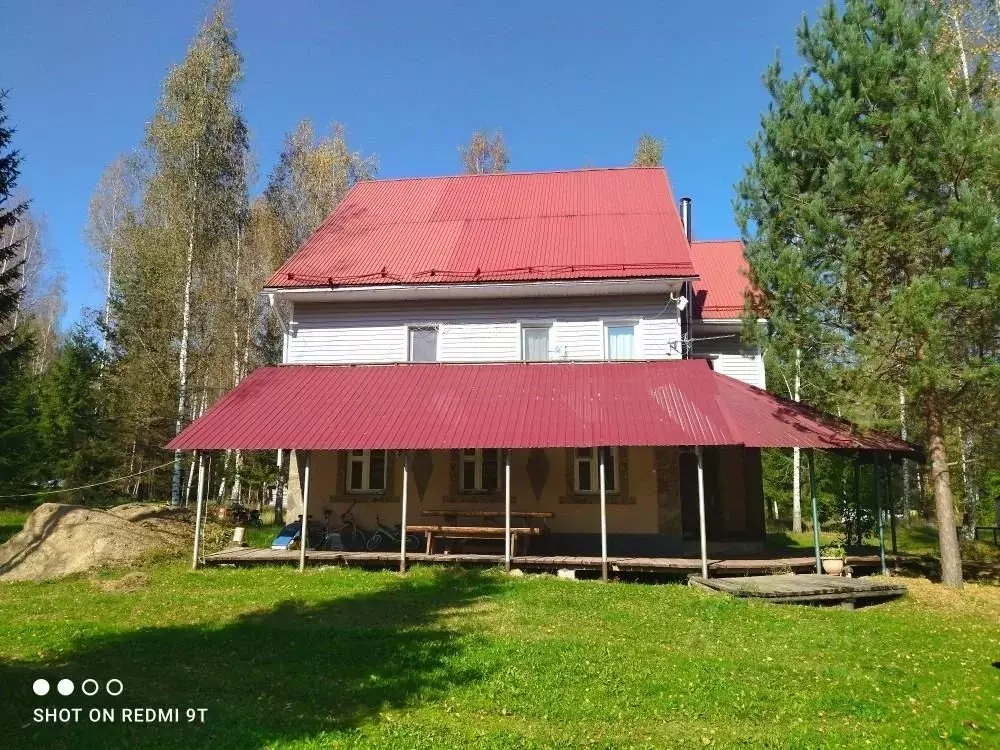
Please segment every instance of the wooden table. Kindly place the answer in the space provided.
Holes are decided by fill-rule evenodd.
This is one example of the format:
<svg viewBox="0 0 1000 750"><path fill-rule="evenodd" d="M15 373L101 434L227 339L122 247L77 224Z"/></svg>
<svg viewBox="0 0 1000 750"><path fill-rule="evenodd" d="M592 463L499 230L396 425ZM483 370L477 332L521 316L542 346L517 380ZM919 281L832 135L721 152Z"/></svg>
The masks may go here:
<svg viewBox="0 0 1000 750"><path fill-rule="evenodd" d="M461 517L482 519L486 521L506 518L506 512L494 510L454 509L423 509L422 515L430 517L443 517L447 522L442 524L408 526L408 531L426 534L426 553L432 554L434 537L457 539L504 539L506 531L504 526L481 525L463 525L457 521ZM553 513L540 511L512 511L510 517L519 519L519 525L511 527L510 553L513 557L517 552L518 540L540 535L548 531L544 525L524 523L531 520L542 521L555 517Z"/></svg>

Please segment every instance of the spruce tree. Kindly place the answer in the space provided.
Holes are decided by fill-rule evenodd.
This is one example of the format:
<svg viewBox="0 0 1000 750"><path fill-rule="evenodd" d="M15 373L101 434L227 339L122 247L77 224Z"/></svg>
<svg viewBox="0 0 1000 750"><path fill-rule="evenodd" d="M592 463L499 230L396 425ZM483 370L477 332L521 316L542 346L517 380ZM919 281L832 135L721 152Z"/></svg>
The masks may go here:
<svg viewBox="0 0 1000 750"><path fill-rule="evenodd" d="M116 462L113 424L107 410L107 391L99 386L103 359L100 345L86 329L78 327L71 334L40 383L38 401L38 440L46 459L47 478L60 479L66 486L80 486L108 475ZM108 498L116 489L107 485L96 488L78 491L69 499L86 502Z"/></svg>
<svg viewBox="0 0 1000 750"><path fill-rule="evenodd" d="M5 379L24 355L29 345L24 339L19 339L14 335L12 321L17 311L22 289L21 279L23 263L19 261L19 252L24 239L17 236L16 229L21 217L27 210L27 202L14 202L14 192L19 174L20 156L18 152L10 148L13 132L7 125L5 110L6 91L0 91L0 380Z"/></svg>
<svg viewBox="0 0 1000 750"><path fill-rule="evenodd" d="M772 100L752 148L753 159L738 187L737 208L747 246L752 280L763 293L752 314L769 316L774 337L787 351L799 346L850 376L843 380L857 399L871 399L877 412L880 394L902 387L923 419L938 524L943 583L960 587L962 579L946 439L951 421L963 400L994 398L997 391L996 343L1000 338L1000 119L983 74L956 83L954 72L960 63L954 47L940 43L941 19L934 5L920 0L846 0L842 8L830 1L814 25L804 21L797 36L802 68L787 77L777 61L764 78Z"/></svg>

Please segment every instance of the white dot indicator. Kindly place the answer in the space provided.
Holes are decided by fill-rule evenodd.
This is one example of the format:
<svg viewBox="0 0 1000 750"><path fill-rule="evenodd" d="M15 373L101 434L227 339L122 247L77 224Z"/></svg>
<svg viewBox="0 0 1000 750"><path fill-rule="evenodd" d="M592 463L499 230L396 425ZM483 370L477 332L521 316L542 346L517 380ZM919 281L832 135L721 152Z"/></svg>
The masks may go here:
<svg viewBox="0 0 1000 750"><path fill-rule="evenodd" d="M81 691L88 697L96 695L99 690L99 685L95 679L87 678L81 683Z"/></svg>
<svg viewBox="0 0 1000 750"><path fill-rule="evenodd" d="M60 695L67 696L71 695L73 692L75 687L73 681L63 677L57 684L57 690Z"/></svg>
<svg viewBox="0 0 1000 750"><path fill-rule="evenodd" d="M123 685L122 681L116 678L111 678L106 684L105 688L108 694L112 696L119 696L123 691Z"/></svg>
<svg viewBox="0 0 1000 750"><path fill-rule="evenodd" d="M34 693L39 696L43 696L47 695L50 689L49 681L41 678L34 681L32 687Z"/></svg>

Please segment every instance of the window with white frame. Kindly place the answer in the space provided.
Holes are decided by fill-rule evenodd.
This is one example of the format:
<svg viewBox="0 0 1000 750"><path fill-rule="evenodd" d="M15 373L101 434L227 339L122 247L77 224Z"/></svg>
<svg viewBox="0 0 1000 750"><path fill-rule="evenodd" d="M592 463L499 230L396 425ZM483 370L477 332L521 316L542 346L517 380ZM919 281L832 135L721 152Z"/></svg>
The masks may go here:
<svg viewBox="0 0 1000 750"><path fill-rule="evenodd" d="M438 328L434 326L411 326L408 330L408 362L436 362L438 358L437 350L438 346Z"/></svg>
<svg viewBox="0 0 1000 750"><path fill-rule="evenodd" d="M500 449L464 449L461 453L460 478L460 491L464 493L487 493L500 488Z"/></svg>
<svg viewBox="0 0 1000 750"><path fill-rule="evenodd" d="M383 492L387 485L387 456L385 450L350 450L348 454L347 491L354 493L368 493Z"/></svg>
<svg viewBox="0 0 1000 750"><path fill-rule="evenodd" d="M575 448L574 485L575 492L581 494L598 493L600 489L599 470L599 451L604 451L605 471L605 484L607 493L616 493L618 489L618 451L616 447L609 448Z"/></svg>
<svg viewBox="0 0 1000 750"><path fill-rule="evenodd" d="M628 360L634 358L635 327L634 323L609 323L605 325L606 352L608 360Z"/></svg>
<svg viewBox="0 0 1000 750"><path fill-rule="evenodd" d="M550 338L551 326L547 324L524 324L522 328L522 360L527 362L536 361L546 361L550 359Z"/></svg>

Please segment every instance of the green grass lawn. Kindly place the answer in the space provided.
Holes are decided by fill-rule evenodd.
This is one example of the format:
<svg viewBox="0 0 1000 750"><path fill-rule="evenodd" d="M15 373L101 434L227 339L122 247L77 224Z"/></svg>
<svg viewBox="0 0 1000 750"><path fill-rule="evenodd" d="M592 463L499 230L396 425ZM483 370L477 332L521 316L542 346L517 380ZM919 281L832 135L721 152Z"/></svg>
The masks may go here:
<svg viewBox="0 0 1000 750"><path fill-rule="evenodd" d="M938 536L936 528L928 524L915 522L909 527L900 524L897 530L897 550L900 555L915 556L938 556ZM785 529L770 529L767 535L767 547L776 551L801 552L810 554L814 547L814 538L811 530L807 530L800 534L795 534ZM980 540L975 542L962 542L963 560L975 561L1000 562L1000 549L993 545L991 541ZM820 542L823 546L843 541L843 534L839 531L822 530L820 536ZM870 536L865 539L865 549L869 552L877 552L878 546L877 536ZM890 555L892 551L889 528L884 530L886 551Z"/></svg>
<svg viewBox="0 0 1000 750"><path fill-rule="evenodd" d="M28 507L12 507L8 508L0 508L0 544L4 543L22 529L25 521L34 508Z"/></svg>
<svg viewBox="0 0 1000 750"><path fill-rule="evenodd" d="M114 591L114 576L5 585L0 592L0 713L9 747L415 748L630 747L937 747L952 744L989 748L1000 744L1000 589L973 585L958 593L915 579L905 600L854 611L745 603L681 586L562 581L549 577L508 578L500 573L418 568L406 576L352 569L311 569L302 575L289 568L189 570L178 562L148 568L148 579ZM207 708L205 724L33 724L33 707L83 706ZM38 678L122 679L125 693L116 699L32 695L31 683Z"/></svg>

